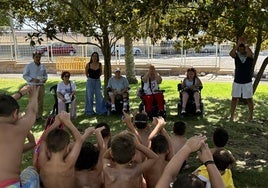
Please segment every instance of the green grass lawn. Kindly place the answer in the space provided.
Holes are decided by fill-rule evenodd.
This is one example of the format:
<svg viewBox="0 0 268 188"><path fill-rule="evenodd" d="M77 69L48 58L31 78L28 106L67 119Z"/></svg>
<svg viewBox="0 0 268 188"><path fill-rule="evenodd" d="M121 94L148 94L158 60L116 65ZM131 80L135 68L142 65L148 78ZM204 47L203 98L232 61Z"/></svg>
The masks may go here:
<svg viewBox="0 0 268 188"><path fill-rule="evenodd" d="M236 122L228 122L231 87L231 83L219 82L204 82L204 88L202 92L202 96L206 115L202 118L185 118L184 120L187 124L187 137L200 133L206 134L208 138L208 144L212 147L212 135L215 128L221 126L225 128L229 133L230 139L226 148L232 151L237 163L233 168L233 177L236 187L268 187L267 181L268 173L267 161L268 159L268 140L267 138L268 130L267 126L268 122L268 84L260 84L254 96L255 108L255 122L251 123L246 122L248 114L247 106L242 105L238 105ZM108 123L111 127L113 134L125 129L125 125L121 123L121 116L98 116L88 117L84 115L84 107L85 83L84 79L76 80L77 88L77 97L78 117L74 122L78 129L82 131L87 127L93 125L98 122L104 121ZM165 96L167 107L167 123L166 128L170 131L174 122L180 120L177 114L177 106L178 98L177 85L178 81L170 80L164 80L161 85L161 89L166 89ZM0 93L7 93L11 94L17 91L17 90L24 82L21 78L15 79L0 79ZM49 88L53 85L57 83L60 79L50 79L46 86L46 93L44 107L46 116L49 114L54 102L53 96L49 92ZM135 95L139 84L131 86L130 96L131 106L132 110L137 108L140 101ZM44 127L45 121L38 121L32 129L36 137L40 136ZM193 171L201 164L195 159L196 155L192 154L189 161L191 167L186 173ZM31 164L31 151L24 156L22 167L24 167ZM27 96L19 101L23 112L27 103Z"/></svg>

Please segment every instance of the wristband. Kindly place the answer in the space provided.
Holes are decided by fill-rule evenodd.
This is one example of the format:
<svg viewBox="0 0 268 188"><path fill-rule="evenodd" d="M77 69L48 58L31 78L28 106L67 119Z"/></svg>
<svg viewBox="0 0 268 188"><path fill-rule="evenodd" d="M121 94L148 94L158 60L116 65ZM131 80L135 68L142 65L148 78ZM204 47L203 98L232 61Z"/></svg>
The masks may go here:
<svg viewBox="0 0 268 188"><path fill-rule="evenodd" d="M204 165L206 166L210 164L214 164L216 163L212 160L209 160L205 162Z"/></svg>

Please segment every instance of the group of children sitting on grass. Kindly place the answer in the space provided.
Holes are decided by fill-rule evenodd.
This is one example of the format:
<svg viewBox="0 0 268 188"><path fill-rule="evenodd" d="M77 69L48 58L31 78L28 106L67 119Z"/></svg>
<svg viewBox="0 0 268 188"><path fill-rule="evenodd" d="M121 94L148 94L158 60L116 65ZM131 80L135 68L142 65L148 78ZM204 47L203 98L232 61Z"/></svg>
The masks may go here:
<svg viewBox="0 0 268 188"><path fill-rule="evenodd" d="M36 145L34 150L34 167L28 167L20 173L23 151L31 149L34 138L29 132L35 122L37 107L38 87L32 87L21 90L19 94L14 94L13 97L6 95L0 95L0 150L1 154L0 167L0 187L22 187L73 188L77 187L90 188L119 188L166 188L171 187L175 188L228 187L234 187L230 166L235 162L232 154L224 148L228 140L228 134L223 128L217 128L214 133L213 140L216 148L210 149L206 143L206 136L200 135L186 139L184 135L186 127L185 122L176 122L173 126L173 134L171 138L165 129L166 121L161 117L154 118L150 126L147 115L142 113L134 114L133 118L125 112L123 121L126 125L126 130L112 136L109 127L106 123L100 123L93 127L87 127L82 135L73 124L68 113L62 112L56 116L52 125L46 129ZM188 168L187 159L192 152L197 152L198 158L203 165L198 168L193 173L180 175L180 169ZM19 117L19 106L16 100L26 93L29 93L29 102L24 116ZM96 145L88 141L89 136L94 136L96 140ZM29 142L25 144L26 136Z"/></svg>

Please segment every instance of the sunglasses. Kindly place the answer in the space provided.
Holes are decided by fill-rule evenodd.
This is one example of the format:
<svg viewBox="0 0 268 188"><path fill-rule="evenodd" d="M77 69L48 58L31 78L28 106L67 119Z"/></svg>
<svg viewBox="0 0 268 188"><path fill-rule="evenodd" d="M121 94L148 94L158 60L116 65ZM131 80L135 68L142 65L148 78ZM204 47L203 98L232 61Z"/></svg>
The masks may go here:
<svg viewBox="0 0 268 188"><path fill-rule="evenodd" d="M71 75L66 75L63 77L69 78L70 76Z"/></svg>

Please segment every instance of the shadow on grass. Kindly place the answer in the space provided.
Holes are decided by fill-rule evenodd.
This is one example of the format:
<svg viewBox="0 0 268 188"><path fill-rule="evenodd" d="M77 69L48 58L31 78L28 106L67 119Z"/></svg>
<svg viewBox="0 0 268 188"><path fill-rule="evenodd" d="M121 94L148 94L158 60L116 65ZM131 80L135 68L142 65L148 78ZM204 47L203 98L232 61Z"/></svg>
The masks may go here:
<svg viewBox="0 0 268 188"><path fill-rule="evenodd" d="M198 133L206 134L208 138L207 142L211 148L213 147L212 136L216 127L223 127L229 132L229 141L226 147L231 151L236 159L237 163L233 169L233 176L236 187L264 187L267 185L265 180L268 174L267 163L268 159L268 155L267 151L268 147L268 142L267 138L268 132L267 124L268 110L268 96L264 94L255 98L255 122L250 123L246 121L248 116L248 108L244 105L238 105L236 112L237 117L235 122L229 122L228 118L230 105L230 99L217 98L210 96L203 96L204 108L204 117L188 117L181 120L177 115L178 93L176 89L176 85L161 87L166 91L165 97L167 106L167 122L166 129L171 133L174 122L179 121L185 121L187 125L187 131L186 135L188 138ZM85 81L76 81L77 89L77 110L78 118L73 121L77 128L82 132L89 126L93 126L100 122L105 122L109 124L113 135L121 131L127 129L121 120L121 115L101 116L97 115L91 117L84 115ZM44 101L44 113L46 116L50 114L54 101L53 95L49 93L49 88L59 81L51 81L46 84L46 93ZM131 110L137 109L141 100L135 96L136 88L140 87L140 84L132 85L130 101L131 101ZM196 155L191 155L189 159L190 169L184 172L191 172L197 168L200 164L196 159ZM35 135L40 135L44 128L45 120L37 121L33 129ZM23 163L23 167L27 166L31 164L31 153L27 153L24 158ZM27 103L27 98L24 98L19 101L23 111ZM10 90L12 87L3 87L0 91Z"/></svg>

